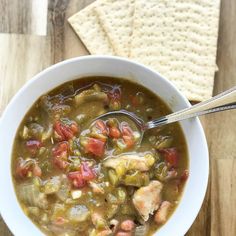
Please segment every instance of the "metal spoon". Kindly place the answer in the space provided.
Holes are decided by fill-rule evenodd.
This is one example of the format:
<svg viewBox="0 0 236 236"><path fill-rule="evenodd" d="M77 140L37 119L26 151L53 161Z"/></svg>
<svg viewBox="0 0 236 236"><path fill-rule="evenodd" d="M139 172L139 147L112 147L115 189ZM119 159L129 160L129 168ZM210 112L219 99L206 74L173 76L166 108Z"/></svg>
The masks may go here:
<svg viewBox="0 0 236 236"><path fill-rule="evenodd" d="M213 97L210 99L190 107L159 118L145 123L142 119L135 114L126 110L113 111L103 114L95 119L103 118L107 116L118 115L124 115L126 116L136 123L136 125L140 128L143 133L147 130L151 129L168 124L179 121L194 117L203 115L222 111L226 110L235 109L236 107L236 86L218 95Z"/></svg>

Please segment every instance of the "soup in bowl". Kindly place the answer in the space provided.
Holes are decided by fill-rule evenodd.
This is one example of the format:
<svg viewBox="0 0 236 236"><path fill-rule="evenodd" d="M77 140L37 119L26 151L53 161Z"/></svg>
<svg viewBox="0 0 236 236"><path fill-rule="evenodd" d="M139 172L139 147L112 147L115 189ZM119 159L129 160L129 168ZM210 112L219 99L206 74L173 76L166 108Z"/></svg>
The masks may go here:
<svg viewBox="0 0 236 236"><path fill-rule="evenodd" d="M6 191L12 202L11 207L16 212L16 216L23 224L20 228L8 218L13 212L6 211L6 205L1 205L2 215L15 235L21 235L25 232L31 232L35 235L65 235L69 236L80 235L114 235L118 236L167 234L182 235L187 229L186 225L179 226L177 222L185 222L190 226L201 205L206 189L208 170L208 159L205 138L198 120L194 119L177 124L172 124L148 131L141 140L140 130L126 117L116 116L95 120L98 116L112 110L126 109L135 113L146 121L156 118L189 105L173 86L159 75L143 66L121 59L110 57L85 57L64 62L48 69L40 74L25 86L11 102L2 118L2 125L7 117L14 114L18 98L26 102L19 108L17 121L9 135L11 146L5 140L6 148L5 155L11 155L2 174L9 182ZM33 88L35 92L28 101L26 92ZM200 167L202 177L198 177L195 172ZM192 162L196 154L202 156ZM191 210L187 208L191 203L195 203ZM174 232L171 226L176 225ZM193 195L196 190L199 195ZM3 197L1 203L7 200Z"/></svg>

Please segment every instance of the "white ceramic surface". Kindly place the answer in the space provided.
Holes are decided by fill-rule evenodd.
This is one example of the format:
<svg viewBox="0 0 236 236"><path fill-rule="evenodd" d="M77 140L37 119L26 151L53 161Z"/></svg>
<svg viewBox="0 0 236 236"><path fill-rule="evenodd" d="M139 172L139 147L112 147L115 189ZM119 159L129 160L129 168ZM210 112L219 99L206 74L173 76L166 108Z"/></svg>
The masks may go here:
<svg viewBox="0 0 236 236"><path fill-rule="evenodd" d="M1 117L0 126L0 184L1 188L0 193L0 211L3 218L12 232L16 236L38 236L43 235L33 223L26 217L17 201L13 186L11 174L11 156L14 139L17 129L25 114L36 100L43 94L49 91L55 87L67 81L87 76L98 75L126 78L134 80L148 88L160 96L171 108L174 111L191 106L187 100L172 84L157 73L140 64L135 63L128 60L115 57L99 56L86 56L67 60L50 67L37 75L22 87L9 104ZM204 198L207 186L209 169L209 161L207 145L203 130L198 118L193 118L185 121L181 123L187 142L190 160L190 175L186 185L182 199L177 209L168 221L155 235L162 236L183 236L190 227L198 214Z"/></svg>

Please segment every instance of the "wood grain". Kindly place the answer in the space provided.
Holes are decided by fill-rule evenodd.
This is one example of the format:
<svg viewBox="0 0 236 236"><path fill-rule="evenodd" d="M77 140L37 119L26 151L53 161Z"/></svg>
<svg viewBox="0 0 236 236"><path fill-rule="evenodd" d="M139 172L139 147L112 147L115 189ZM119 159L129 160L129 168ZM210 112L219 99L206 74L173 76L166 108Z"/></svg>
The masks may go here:
<svg viewBox="0 0 236 236"><path fill-rule="evenodd" d="M214 168L214 172L212 174L212 180L211 191L215 193L214 197L211 202L211 215L212 235L235 235L236 229L236 215L234 209L236 209L236 170L236 159L217 159L212 162L212 167ZM219 222L223 222L220 225Z"/></svg>
<svg viewBox="0 0 236 236"><path fill-rule="evenodd" d="M210 175L207 194L203 205L197 218L187 234L187 236L230 236L236 235L236 230L235 211L233 207L228 209L228 212L224 211L227 204L231 204L236 201L235 191L235 179L232 178L232 174L236 172L235 164L229 169L229 163L235 162L236 156L235 147L236 135L236 111L228 111L221 114L213 114L209 116L201 118L208 142L210 158ZM236 85L236 30L232 23L236 21L236 0L221 0L221 6L220 23L218 44L217 63L219 70L216 74L214 90L214 94L217 94L227 89ZM229 177L226 183L222 182L222 175ZM221 194L222 190L225 194Z"/></svg>
<svg viewBox="0 0 236 236"><path fill-rule="evenodd" d="M0 28L0 32L5 33L16 33L23 34L30 33L30 26L29 26L31 15L31 10L30 12L31 6L31 1L26 0L18 1L17 0L11 1L5 0L1 0L0 3L1 21Z"/></svg>
<svg viewBox="0 0 236 236"><path fill-rule="evenodd" d="M70 27L67 22L67 18L93 1L91 0L0 0L0 10L1 14L0 21L0 69L1 73L0 80L0 115L3 110L11 98L25 82L38 72L52 64L65 59L77 56L89 54L86 49ZM208 142L210 155L210 168L211 170L207 193L202 207L196 220L186 235L189 236L230 236L236 235L236 216L235 212L236 202L236 154L235 150L236 146L235 141L236 125L236 111L230 111L220 114L215 114L201 118L206 134ZM236 0L222 0L221 7L220 25L217 62L219 68L215 80L214 95L236 85ZM8 236L12 235L3 221L0 219L0 236Z"/></svg>
<svg viewBox="0 0 236 236"><path fill-rule="evenodd" d="M48 37L36 36L32 35L0 34L0 45L4 45L0 49L0 55L5 55L0 61L0 70L2 74L0 81L0 114L10 99L19 89L25 82L37 73L52 64L51 56L50 51L50 41Z"/></svg>
<svg viewBox="0 0 236 236"><path fill-rule="evenodd" d="M0 3L1 20L0 25L0 33L8 33L29 34L46 35L47 15L47 6L48 0L39 0L41 1L35 0L1 0Z"/></svg>

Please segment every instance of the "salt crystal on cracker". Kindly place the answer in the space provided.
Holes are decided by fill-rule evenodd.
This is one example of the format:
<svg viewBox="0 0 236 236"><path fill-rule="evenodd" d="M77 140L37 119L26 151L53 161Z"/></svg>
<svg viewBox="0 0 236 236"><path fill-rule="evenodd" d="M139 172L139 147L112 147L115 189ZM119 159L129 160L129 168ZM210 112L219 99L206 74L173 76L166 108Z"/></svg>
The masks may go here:
<svg viewBox="0 0 236 236"><path fill-rule="evenodd" d="M102 4L98 4L95 9L99 18L100 22L102 25L112 45L117 55L121 56L128 57L130 52L130 42L132 34L133 25L133 21L134 5L135 0L110 0Z"/></svg>
<svg viewBox="0 0 236 236"><path fill-rule="evenodd" d="M148 1L144 0L136 0L135 5L135 9L133 25L133 34L131 44L131 58L147 65L156 70L171 81L178 87L180 91L184 93L189 100L200 101L210 98L212 94L216 65L215 63L217 47L218 24L219 18L219 0L213 0L209 1L203 0L196 0L192 1L188 0L152 0Z"/></svg>
<svg viewBox="0 0 236 236"><path fill-rule="evenodd" d="M96 12L95 13L94 9L98 3L99 4L103 3L103 1L96 1L84 9L69 18L68 20L72 27L76 33L80 38L84 44L91 54L96 54L113 55L115 54L111 44L110 43L102 27L99 22Z"/></svg>

